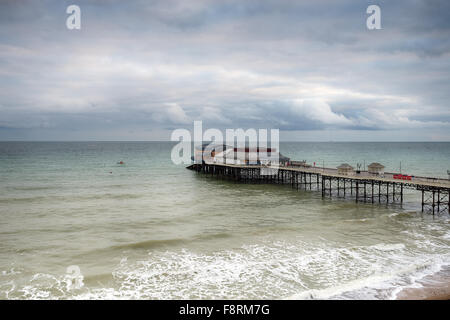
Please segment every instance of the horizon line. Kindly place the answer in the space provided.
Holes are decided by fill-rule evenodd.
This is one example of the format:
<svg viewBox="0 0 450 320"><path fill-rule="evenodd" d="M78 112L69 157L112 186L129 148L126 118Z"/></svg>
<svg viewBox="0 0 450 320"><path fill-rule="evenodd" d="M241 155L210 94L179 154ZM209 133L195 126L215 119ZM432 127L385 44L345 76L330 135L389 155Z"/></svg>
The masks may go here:
<svg viewBox="0 0 450 320"><path fill-rule="evenodd" d="M310 140L279 140L280 143L286 142L309 143L450 143L450 140L446 140L438 141L440 140L427 141L421 140L413 141L397 140L393 141L373 140ZM0 143L5 142L167 142L178 143L183 141L159 140L0 140ZM191 141L192 143L197 142L215 142L213 141Z"/></svg>

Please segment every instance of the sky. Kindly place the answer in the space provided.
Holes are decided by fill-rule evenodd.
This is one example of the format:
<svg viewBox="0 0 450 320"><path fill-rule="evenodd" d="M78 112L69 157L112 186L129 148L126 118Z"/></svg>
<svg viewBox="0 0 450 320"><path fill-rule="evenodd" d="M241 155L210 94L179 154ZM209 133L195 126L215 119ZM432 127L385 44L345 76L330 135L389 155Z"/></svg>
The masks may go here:
<svg viewBox="0 0 450 320"><path fill-rule="evenodd" d="M450 141L450 1L426 0L391 1L325 0L321 1L255 0L166 0L156 1L128 0L67 1L63 0L0 0L0 140L170 140L171 131L180 128L193 130L193 120L203 120L203 128L279 129L282 141ZM374 4L381 8L381 30L370 30L366 27L367 7ZM81 30L68 30L66 6L77 4L81 10Z"/></svg>

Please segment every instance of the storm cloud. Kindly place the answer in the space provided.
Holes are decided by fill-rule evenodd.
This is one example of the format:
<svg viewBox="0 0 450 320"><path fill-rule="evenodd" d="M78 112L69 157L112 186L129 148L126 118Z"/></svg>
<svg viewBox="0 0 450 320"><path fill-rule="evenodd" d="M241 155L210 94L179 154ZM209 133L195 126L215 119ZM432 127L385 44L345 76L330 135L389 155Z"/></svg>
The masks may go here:
<svg viewBox="0 0 450 320"><path fill-rule="evenodd" d="M446 1L271 1L205 0L123 1L115 0L93 1L19 1L0 1L0 140L169 140L171 130L178 128L190 129L194 120L204 120L204 127L227 128L280 128L283 140L450 140L450 2ZM66 25L66 7L75 3L81 7L81 30L67 30ZM366 25L366 9L372 3L381 7L381 30L367 30Z"/></svg>

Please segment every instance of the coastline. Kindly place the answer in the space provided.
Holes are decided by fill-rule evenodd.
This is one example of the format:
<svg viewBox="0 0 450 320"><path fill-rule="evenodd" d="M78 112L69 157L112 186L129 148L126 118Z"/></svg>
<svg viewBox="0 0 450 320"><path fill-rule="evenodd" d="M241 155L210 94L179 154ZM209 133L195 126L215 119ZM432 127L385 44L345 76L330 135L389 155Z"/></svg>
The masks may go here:
<svg viewBox="0 0 450 320"><path fill-rule="evenodd" d="M417 282L422 286L415 288L406 288L400 291L397 296L397 300L450 300L450 267L440 271L435 274L427 276Z"/></svg>

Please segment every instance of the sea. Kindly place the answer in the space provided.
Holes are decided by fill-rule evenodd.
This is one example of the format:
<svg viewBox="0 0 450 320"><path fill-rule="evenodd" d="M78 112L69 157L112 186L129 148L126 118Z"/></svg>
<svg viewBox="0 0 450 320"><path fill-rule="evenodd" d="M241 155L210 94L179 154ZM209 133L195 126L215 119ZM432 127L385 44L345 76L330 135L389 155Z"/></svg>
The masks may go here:
<svg viewBox="0 0 450 320"><path fill-rule="evenodd" d="M419 287L423 278L450 269L450 214L421 212L419 191L406 191L404 204L357 203L353 200L323 197L320 192L294 189L281 185L247 184L214 178L188 170L185 164L176 165L170 160L174 142L0 142L0 299L396 299L401 289ZM281 154L296 160L305 160L318 166L335 167L343 163L367 165L373 161L386 165L386 171L415 175L448 178L447 171L450 167L450 143L392 143L280 142Z"/></svg>

